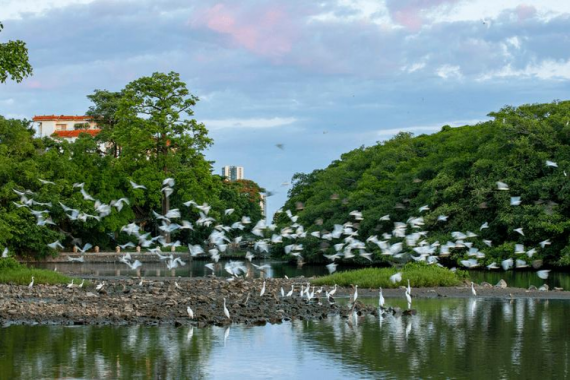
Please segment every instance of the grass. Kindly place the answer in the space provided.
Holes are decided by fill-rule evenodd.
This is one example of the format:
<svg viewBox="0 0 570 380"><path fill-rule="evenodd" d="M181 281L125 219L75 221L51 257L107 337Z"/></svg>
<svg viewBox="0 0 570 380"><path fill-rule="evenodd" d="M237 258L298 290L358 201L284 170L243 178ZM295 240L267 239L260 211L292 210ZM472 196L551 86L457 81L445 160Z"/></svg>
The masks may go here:
<svg viewBox="0 0 570 380"><path fill-rule="evenodd" d="M31 268L21 264L13 258L0 258L0 283L19 285L28 285L31 281L31 277L34 276L34 284L48 284L52 285L57 284L65 284L71 282L71 278L59 273L47 270Z"/></svg>
<svg viewBox="0 0 570 380"><path fill-rule="evenodd" d="M410 263L401 268L368 268L339 272L312 280L313 285L335 285L344 286L357 285L363 288L397 288L403 285L407 285L408 278L412 287L422 287L453 286L461 284L462 280L468 277L467 271L458 271L455 273L447 269L432 265L414 263ZM402 281L395 284L390 281L389 277L399 272L402 272Z"/></svg>

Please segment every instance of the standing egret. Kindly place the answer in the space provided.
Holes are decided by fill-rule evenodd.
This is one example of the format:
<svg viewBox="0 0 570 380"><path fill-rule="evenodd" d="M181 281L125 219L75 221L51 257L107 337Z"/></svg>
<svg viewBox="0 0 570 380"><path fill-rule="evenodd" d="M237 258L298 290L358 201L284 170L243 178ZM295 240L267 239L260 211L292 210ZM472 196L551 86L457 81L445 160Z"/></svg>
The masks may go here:
<svg viewBox="0 0 570 380"><path fill-rule="evenodd" d="M227 318L231 320L229 311L226 306L226 298L223 298L223 310L224 314Z"/></svg>
<svg viewBox="0 0 570 380"><path fill-rule="evenodd" d="M193 311L189 305L187 308L187 312L189 316L190 319L194 319L194 315Z"/></svg>
<svg viewBox="0 0 570 380"><path fill-rule="evenodd" d="M355 303L358 297L358 285L355 285L354 288L355 288L353 296L353 303Z"/></svg>
<svg viewBox="0 0 570 380"><path fill-rule="evenodd" d="M411 296L411 290L410 281L408 278L407 283L408 281L407 291Z"/></svg>
<svg viewBox="0 0 570 380"><path fill-rule="evenodd" d="M471 282L471 289L473 296L477 296L477 294L474 288L474 284L475 283Z"/></svg>
<svg viewBox="0 0 570 380"><path fill-rule="evenodd" d="M335 284L334 289L329 292L329 296L333 296L336 292L337 290L337 284Z"/></svg>
<svg viewBox="0 0 570 380"><path fill-rule="evenodd" d="M72 288L74 285L74 280L73 278L71 283L67 285L67 288Z"/></svg>
<svg viewBox="0 0 570 380"><path fill-rule="evenodd" d="M80 285L77 287L82 288L84 284L84 279L82 279L82 281Z"/></svg>
<svg viewBox="0 0 570 380"><path fill-rule="evenodd" d="M294 284L293 286L292 284L291 289L286 295L287 297L291 297L294 291Z"/></svg>
<svg viewBox="0 0 570 380"><path fill-rule="evenodd" d="M280 290L281 296L283 298L285 297L285 293L283 288L282 286Z"/></svg>
<svg viewBox="0 0 570 380"><path fill-rule="evenodd" d="M32 276L30 284L29 283L28 287L30 290L33 286L34 282L34 276Z"/></svg>
<svg viewBox="0 0 570 380"><path fill-rule="evenodd" d="M408 309L411 309L412 299L410 294L408 292L406 288L405 296L408 304Z"/></svg>
<svg viewBox="0 0 570 380"><path fill-rule="evenodd" d="M384 297L383 296L382 289L380 286L379 291L379 305L382 309L384 307L385 301Z"/></svg>
<svg viewBox="0 0 570 380"><path fill-rule="evenodd" d="M104 280L103 282L99 284L96 286L96 290L99 291L104 287L105 283Z"/></svg>
<svg viewBox="0 0 570 380"><path fill-rule="evenodd" d="M264 280L262 288L260 292L260 296L261 298L264 294L266 289L266 283Z"/></svg>

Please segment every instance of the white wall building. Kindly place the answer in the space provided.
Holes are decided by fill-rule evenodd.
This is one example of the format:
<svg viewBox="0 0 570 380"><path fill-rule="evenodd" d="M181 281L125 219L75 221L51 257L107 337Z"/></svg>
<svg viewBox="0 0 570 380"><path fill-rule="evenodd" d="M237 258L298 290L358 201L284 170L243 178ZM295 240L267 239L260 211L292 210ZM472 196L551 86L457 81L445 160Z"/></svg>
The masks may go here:
<svg viewBox="0 0 570 380"><path fill-rule="evenodd" d="M78 137L80 133L87 133L93 136L97 135L100 131L96 123L86 116L50 115L42 115L40 116L34 116L33 121L40 137L50 137L55 134L55 136L73 141Z"/></svg>

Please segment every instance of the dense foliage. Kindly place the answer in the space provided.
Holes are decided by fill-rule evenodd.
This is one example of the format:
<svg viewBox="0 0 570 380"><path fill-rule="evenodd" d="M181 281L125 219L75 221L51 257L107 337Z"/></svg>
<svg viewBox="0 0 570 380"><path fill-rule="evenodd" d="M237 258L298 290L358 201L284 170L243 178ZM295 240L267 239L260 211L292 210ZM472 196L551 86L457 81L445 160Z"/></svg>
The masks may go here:
<svg viewBox="0 0 570 380"><path fill-rule="evenodd" d="M40 257L56 253L46 245L60 239L67 250L75 244L89 243L102 249L113 250L117 244L137 240L119 231L132 221L154 236L160 235L159 224L152 211L163 213L165 200L162 181L169 177L176 180L167 207L180 209L181 217L193 223L199 216L197 209L182 204L193 199L198 204L208 203L213 207L208 215L226 224L237 221L244 215L250 216L253 223L260 219L259 192L263 190L251 181L229 182L212 173L212 163L206 160L202 152L211 143L204 126L181 116L180 109L185 108L186 115L191 115L189 106L195 104L198 98L190 97L175 73L142 78L129 85L118 96L90 98L96 103L91 110L97 121L112 114L113 101L117 101L115 122L100 136L94 138L85 132L74 142L49 138L37 139L29 121L0 118L0 241L0 250L7 246L12 254ZM167 110L165 115L155 115L156 119L140 117L140 102L135 94L142 94L132 89L144 82L147 95L155 91L159 97L167 96L168 89L175 91L182 107ZM112 206L111 214L101 219L72 220L66 214L61 204L95 216L94 203L84 197L74 183L82 183L86 193L106 204L124 197L131 201L121 209ZM212 227L194 226L194 230L177 230L172 237L182 243L200 244L211 233ZM54 224L39 225L31 210L39 211L47 207ZM146 186L146 189L134 189L130 181ZM33 192L23 198L13 190L21 192L28 190ZM97 117L103 103L108 114ZM23 199L41 203L32 203L30 207L23 207ZM224 216L224 209L235 208L234 214ZM129 104L137 110L129 111ZM153 123L162 125L162 131ZM52 207L41 205L50 202ZM149 105L149 99L141 101ZM54 182L44 184L40 180Z"/></svg>
<svg viewBox="0 0 570 380"><path fill-rule="evenodd" d="M9 41L4 43L0 43L0 83L4 83L8 79L20 82L26 77L32 75L33 69L29 62L28 53L25 42L19 40L14 41ZM4 24L0 23L0 31L1 33Z"/></svg>
<svg viewBox="0 0 570 380"><path fill-rule="evenodd" d="M514 257L514 243L524 244L527 249L537 247L537 253L532 260L543 259L551 265L570 265L570 179L567 175L570 171L570 101L505 108L490 114L492 120L475 125L456 128L445 126L438 133L414 137L407 133L400 133L390 140L366 148L362 147L345 154L325 169L306 174L295 174L285 209L300 210L298 222L307 227L308 231L331 230L334 224L342 224L350 219L349 212L360 209L365 219L358 224L360 239L392 231L395 221L406 222L410 216L424 216L428 242L453 240L450 233L454 231L472 231L479 236L473 240L474 245L486 254L483 264ZM334 253L332 246L324 247L319 239L310 237L305 241L304 258L311 261L323 261L323 253ZM466 250L453 250L451 266L466 256ZM280 226L290 222L283 213L275 217ZM497 180L506 183L511 190L501 192L497 188ZM373 252L373 261L381 262L385 260L377 248ZM510 198L520 195L522 203L518 206L511 206ZM552 244L542 248L537 244L549 238ZM385 214L390 214L391 221L378 221ZM557 163L558 167L546 166L547 159ZM492 248L482 243L482 239L492 240ZM440 215L448 216L447 222L437 221ZM483 222L488 222L489 229L479 230ZM419 207L429 205L429 211L420 212ZM523 227L524 237L513 230Z"/></svg>

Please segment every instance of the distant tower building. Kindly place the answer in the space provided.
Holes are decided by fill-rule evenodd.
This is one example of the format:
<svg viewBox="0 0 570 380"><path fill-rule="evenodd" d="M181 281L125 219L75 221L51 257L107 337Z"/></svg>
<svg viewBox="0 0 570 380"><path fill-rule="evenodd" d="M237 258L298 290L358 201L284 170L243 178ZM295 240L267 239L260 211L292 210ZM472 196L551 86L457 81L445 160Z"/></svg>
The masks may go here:
<svg viewBox="0 0 570 380"><path fill-rule="evenodd" d="M222 176L231 181L241 180L244 179L244 171L243 167L239 166L224 166L222 169Z"/></svg>
<svg viewBox="0 0 570 380"><path fill-rule="evenodd" d="M263 220L264 219L266 219L267 215L267 197L265 194L261 193L260 194L260 206L262 213Z"/></svg>

